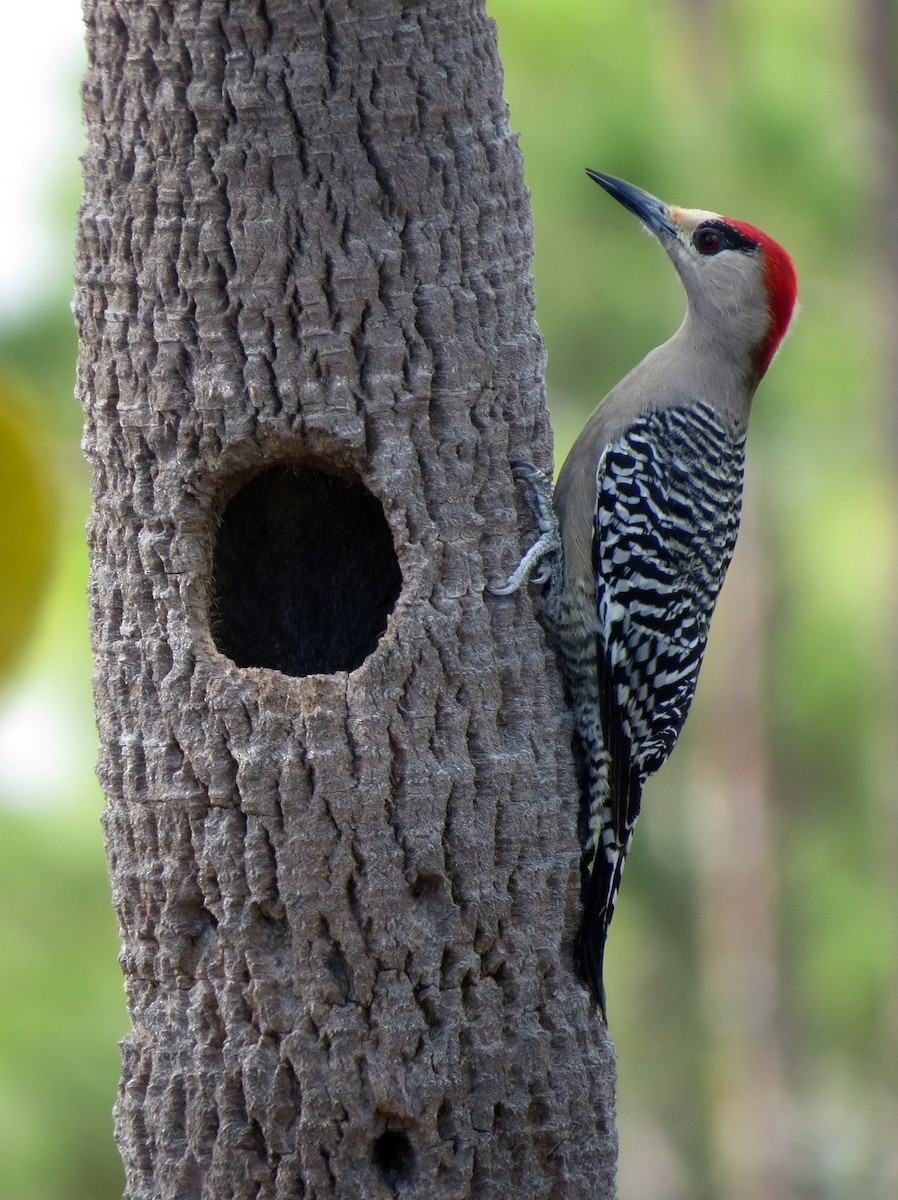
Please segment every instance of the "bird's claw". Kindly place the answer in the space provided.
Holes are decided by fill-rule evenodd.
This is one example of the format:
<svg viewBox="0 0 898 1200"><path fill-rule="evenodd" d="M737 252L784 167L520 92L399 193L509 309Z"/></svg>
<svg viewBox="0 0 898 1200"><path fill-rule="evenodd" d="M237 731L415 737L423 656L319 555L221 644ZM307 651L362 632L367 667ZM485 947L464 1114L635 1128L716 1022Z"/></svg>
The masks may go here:
<svg viewBox="0 0 898 1200"><path fill-rule="evenodd" d="M541 533L557 530L558 524L553 505L553 485L550 477L529 462L518 460L511 463L514 479L525 482L528 486L525 496L528 504L534 515Z"/></svg>
<svg viewBox="0 0 898 1200"><path fill-rule="evenodd" d="M524 555L517 567L504 585L487 587L487 591L496 596L510 595L519 590L526 581L539 585L550 583L557 573L561 549L561 541L557 518L552 503L553 488L550 478L531 463L518 459L510 464L514 478L527 484L526 499L536 521L540 536Z"/></svg>

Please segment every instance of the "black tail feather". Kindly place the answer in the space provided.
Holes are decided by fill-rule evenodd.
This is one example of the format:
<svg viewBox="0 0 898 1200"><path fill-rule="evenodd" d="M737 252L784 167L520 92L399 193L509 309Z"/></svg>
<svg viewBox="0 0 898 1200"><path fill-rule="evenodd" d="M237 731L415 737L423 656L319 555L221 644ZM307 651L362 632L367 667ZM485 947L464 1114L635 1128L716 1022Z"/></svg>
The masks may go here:
<svg viewBox="0 0 898 1200"><path fill-rule="evenodd" d="M589 894L594 891L595 872L601 872L603 863L597 861L594 873L586 883L583 896L584 905L582 918L575 946L575 963L578 975L589 991L600 1012L603 1021L607 1027L607 1006L603 974L605 946L607 937L609 916L607 908L597 897Z"/></svg>
<svg viewBox="0 0 898 1200"><path fill-rule="evenodd" d="M614 863L609 860L602 845L596 855L584 855L582 862L581 895L583 913L575 947L575 955L578 974L589 990L600 1010L604 1022L607 1026L607 1007L603 974L605 949L609 928L614 912L630 839L629 834Z"/></svg>

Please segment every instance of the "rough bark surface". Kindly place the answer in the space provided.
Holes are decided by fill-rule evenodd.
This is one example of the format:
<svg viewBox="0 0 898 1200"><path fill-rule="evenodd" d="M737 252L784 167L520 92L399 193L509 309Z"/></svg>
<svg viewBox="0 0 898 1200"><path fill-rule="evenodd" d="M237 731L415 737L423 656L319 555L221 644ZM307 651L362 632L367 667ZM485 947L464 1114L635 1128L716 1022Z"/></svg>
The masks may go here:
<svg viewBox="0 0 898 1200"><path fill-rule="evenodd" d="M89 66L83 95L89 136L78 257L80 380L93 482L91 599L107 842L133 1031L125 1041L116 1122L130 1200L247 1197L608 1197L614 1193L613 1060L610 1045L572 974L570 948L578 911L575 783L559 682L527 597L493 599L483 586L506 573L520 545L509 459L522 455L546 467L551 452L529 275L531 229L519 151L508 129L493 25L477 0L231 0L87 2ZM353 554L318 570L314 547L339 548L356 512L331 525L328 506L351 504L363 485L381 503L390 537L360 565L359 606L384 617L355 669L297 676L280 656L285 636L329 638L299 606L303 577L279 569L295 550L318 591L353 596ZM296 623L264 641L280 670L256 655L253 633L287 607ZM235 599L244 549L256 582ZM331 478L306 506L308 471ZM285 521L277 489L296 480Z"/></svg>

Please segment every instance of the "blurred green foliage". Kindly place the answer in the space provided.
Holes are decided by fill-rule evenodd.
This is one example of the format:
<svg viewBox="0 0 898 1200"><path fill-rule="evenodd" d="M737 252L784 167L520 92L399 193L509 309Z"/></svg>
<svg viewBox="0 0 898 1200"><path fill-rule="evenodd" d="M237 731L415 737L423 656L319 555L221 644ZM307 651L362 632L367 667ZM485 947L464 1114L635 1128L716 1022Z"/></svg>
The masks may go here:
<svg viewBox="0 0 898 1200"><path fill-rule="evenodd" d="M71 315L71 252L60 257L58 279L36 307L0 318L0 549L7 565L0 604L0 1115L0 1195L15 1200L111 1200L122 1193L124 1176L112 1137L112 1109L118 1082L118 1042L128 1027L100 820L102 797L93 772L96 751L86 599L87 563L84 529L88 511L88 476L79 446L81 417L74 395L76 338ZM78 190L77 143L47 182L52 192L42 210L51 244L64 233L72 243ZM78 112L78 79L70 76L67 91L72 113Z"/></svg>
<svg viewBox="0 0 898 1200"><path fill-rule="evenodd" d="M7 574L0 616L3 654L0 699L0 1094L0 1195L22 1200L101 1200L122 1194L122 1170L112 1139L111 1111L118 1081L118 1041L128 1029L99 817L102 801L92 770L95 750L86 605L86 559L87 473L79 452L79 415L73 396L74 340L66 295L29 325L0 329L1 379L15 379L13 417L0 413L0 546L14 569Z"/></svg>
<svg viewBox="0 0 898 1200"><path fill-rule="evenodd" d="M53 535L52 525L53 499L50 490L52 484L39 459L40 441L37 430L30 424L25 406L11 377L0 375L0 561L10 565L0 596L0 677L8 673L35 621L39 599L49 577Z"/></svg>
<svg viewBox="0 0 898 1200"><path fill-rule="evenodd" d="M118 1072L117 1041L125 1031L121 985L116 962L117 944L109 900L98 821L84 821L77 807L59 807L52 816L11 811L3 813L0 867L3 882L0 927L5 982L0 1009L0 1160L3 1164L3 1194L18 1200L116 1197L121 1191L121 1170L112 1144L111 1111Z"/></svg>
<svg viewBox="0 0 898 1200"><path fill-rule="evenodd" d="M657 247L582 173L587 165L621 175L676 203L712 208L756 223L787 244L799 267L803 313L757 399L750 443L753 476L763 499L768 606L764 651L768 777L775 817L774 890L781 1002L779 1039L787 1095L793 1196L813 1200L891 1200L898 1192L895 1140L898 1025L896 942L896 732L894 447L890 445L885 354L893 331L883 328L875 210L876 154L858 30L862 10L844 0L722 2L710 0L488 0L499 27L513 126L520 134L534 207L538 317L549 351L548 382L558 462L595 402L646 350L673 332L683 310L680 288ZM122 1188L109 1117L118 1075L116 1041L127 1029L99 824L101 801L93 776L83 537L88 487L78 448L79 413L72 397L75 357L66 262L56 292L25 319L0 327L0 369L17 390L11 406L0 391L0 543L8 559L31 564L3 599L0 668L15 668L0 699L0 929L4 983L0 996L0 1193L21 1200L111 1200ZM609 947L609 996L621 1078L622 1200L724 1200L710 1127L721 1090L704 1006L697 891L692 869L694 731L689 725L676 755L651 787ZM34 758L63 764L33 783L1 763L5 750L36 737ZM75 146L66 178L53 220L74 227ZM665 1188L638 1190L649 1159Z"/></svg>

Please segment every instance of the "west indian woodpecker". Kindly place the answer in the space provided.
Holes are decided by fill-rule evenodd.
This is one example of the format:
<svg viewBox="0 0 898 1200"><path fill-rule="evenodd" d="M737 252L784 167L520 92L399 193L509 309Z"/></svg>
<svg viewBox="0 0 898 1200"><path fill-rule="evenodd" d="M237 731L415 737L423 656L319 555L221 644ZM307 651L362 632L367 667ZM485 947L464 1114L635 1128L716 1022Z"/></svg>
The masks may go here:
<svg viewBox="0 0 898 1200"><path fill-rule="evenodd" d="M619 179L590 169L588 175L643 222L667 252L686 290L686 318L671 339L652 351L612 389L594 411L562 467L554 493L549 479L529 463L513 463L514 472L526 485L541 536L497 595L513 594L529 579L547 586L544 618L562 666L580 750L583 792L581 822L583 915L576 948L578 970L607 1021L603 969L604 947L646 780L667 760L683 727L694 693L712 614L736 541L740 517L747 424L753 396L789 326L798 289L794 266L784 249L756 227L707 211L674 207Z"/></svg>

